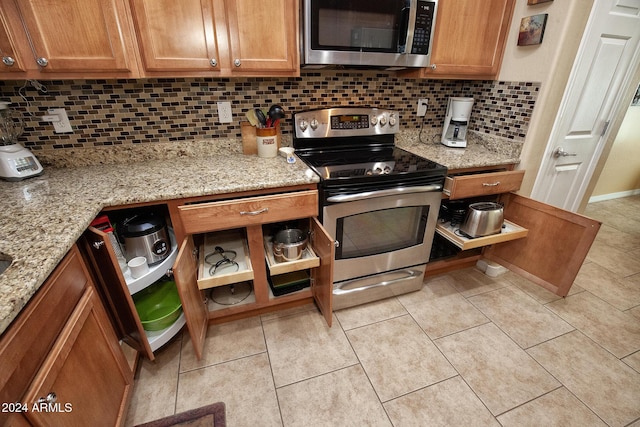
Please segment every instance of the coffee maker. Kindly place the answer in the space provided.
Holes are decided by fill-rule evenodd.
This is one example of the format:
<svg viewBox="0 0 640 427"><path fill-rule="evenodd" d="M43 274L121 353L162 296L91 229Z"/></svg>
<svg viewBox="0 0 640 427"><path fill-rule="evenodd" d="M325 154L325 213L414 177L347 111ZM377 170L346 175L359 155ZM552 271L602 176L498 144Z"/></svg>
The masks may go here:
<svg viewBox="0 0 640 427"><path fill-rule="evenodd" d="M474 98L464 97L449 97L443 129L441 143L449 147L456 147L463 148L467 146L467 140L466 136L470 115L474 101Z"/></svg>

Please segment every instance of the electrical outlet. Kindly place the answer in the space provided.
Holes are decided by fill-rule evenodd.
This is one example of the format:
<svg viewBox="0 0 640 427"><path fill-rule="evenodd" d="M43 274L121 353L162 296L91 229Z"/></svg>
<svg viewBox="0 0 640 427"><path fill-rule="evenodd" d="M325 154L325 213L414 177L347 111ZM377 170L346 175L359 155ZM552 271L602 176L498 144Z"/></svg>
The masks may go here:
<svg viewBox="0 0 640 427"><path fill-rule="evenodd" d="M416 112L417 116L421 117L425 116L427 111L428 99L423 98L418 100L417 110Z"/></svg>
<svg viewBox="0 0 640 427"><path fill-rule="evenodd" d="M54 126L54 133L73 133L73 130L65 110L64 108L56 108L47 110L49 116L58 116L56 121L54 117L54 120L49 120Z"/></svg>
<svg viewBox="0 0 640 427"><path fill-rule="evenodd" d="M233 119L232 118L232 112L231 103L229 102L217 102L218 114L219 122L222 123L232 123Z"/></svg>

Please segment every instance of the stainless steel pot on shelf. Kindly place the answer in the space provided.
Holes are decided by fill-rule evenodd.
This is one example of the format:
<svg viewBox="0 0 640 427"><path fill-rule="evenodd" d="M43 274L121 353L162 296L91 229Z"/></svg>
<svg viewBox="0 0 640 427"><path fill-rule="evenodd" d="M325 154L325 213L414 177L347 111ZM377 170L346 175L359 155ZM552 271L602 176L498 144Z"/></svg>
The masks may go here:
<svg viewBox="0 0 640 427"><path fill-rule="evenodd" d="M299 229L283 229L276 233L273 239L273 251L276 261L283 262L296 260L301 258L303 253L307 246L308 242L308 237L306 233Z"/></svg>

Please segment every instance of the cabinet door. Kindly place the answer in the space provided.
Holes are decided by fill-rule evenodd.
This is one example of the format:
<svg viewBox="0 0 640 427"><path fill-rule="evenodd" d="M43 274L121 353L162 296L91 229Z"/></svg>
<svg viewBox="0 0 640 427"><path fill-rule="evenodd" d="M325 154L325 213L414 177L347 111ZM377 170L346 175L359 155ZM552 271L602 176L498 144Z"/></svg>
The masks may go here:
<svg viewBox="0 0 640 427"><path fill-rule="evenodd" d="M118 264L117 258L108 236L101 231L93 227L89 227L84 236L84 250L94 270L100 273L96 275L96 280L108 310L110 310L116 331L125 342L151 360L154 360L154 355L136 311L135 305Z"/></svg>
<svg viewBox="0 0 640 427"><path fill-rule="evenodd" d="M18 53L15 42L11 34L10 34L6 15L2 5L0 3L0 53L1 57L0 68L0 73L9 73L24 72L24 67Z"/></svg>
<svg viewBox="0 0 640 427"><path fill-rule="evenodd" d="M133 376L99 300L93 289L89 288L81 299L51 352L27 392L24 401L30 408L26 415L33 425L44 426L112 426L122 424L133 380ZM44 399L44 406L38 405L39 399ZM33 410L35 404L40 411Z"/></svg>
<svg viewBox="0 0 640 427"><path fill-rule="evenodd" d="M190 234L183 242L180 248L173 270L174 277L180 297L184 314L192 343L198 360L200 360L202 356L208 325L208 310L201 293L197 285L197 269L198 261L197 254L193 240L193 238Z"/></svg>
<svg viewBox="0 0 640 427"><path fill-rule="evenodd" d="M526 238L491 246L484 251L485 257L499 263L560 296L566 296L599 230L601 222L524 197L509 193L505 198L504 214L505 218L529 230Z"/></svg>
<svg viewBox="0 0 640 427"><path fill-rule="evenodd" d="M150 71L211 71L220 69L216 35L215 36L213 0L131 0L133 17L145 70Z"/></svg>
<svg viewBox="0 0 640 427"><path fill-rule="evenodd" d="M245 0L241 1L225 0L230 47L231 72L286 72L291 73L299 70L298 37L298 0L272 0L268 3L258 0Z"/></svg>
<svg viewBox="0 0 640 427"><path fill-rule="evenodd" d="M318 307L325 318L328 325L332 327L332 308L333 274L333 261L335 257L335 245L334 241L318 221L314 217L311 222L312 244L317 256L320 258L320 266L316 268L312 269L312 280L311 291Z"/></svg>
<svg viewBox="0 0 640 427"><path fill-rule="evenodd" d="M43 72L127 72L135 70L135 61L129 59L127 53L132 51L132 36L123 0L31 0L16 2L22 21L30 40L34 55Z"/></svg>
<svg viewBox="0 0 640 427"><path fill-rule="evenodd" d="M497 75L502 61L503 52L516 0L439 0L438 7L431 63L435 65L435 69L424 69L424 77L446 77L494 79Z"/></svg>

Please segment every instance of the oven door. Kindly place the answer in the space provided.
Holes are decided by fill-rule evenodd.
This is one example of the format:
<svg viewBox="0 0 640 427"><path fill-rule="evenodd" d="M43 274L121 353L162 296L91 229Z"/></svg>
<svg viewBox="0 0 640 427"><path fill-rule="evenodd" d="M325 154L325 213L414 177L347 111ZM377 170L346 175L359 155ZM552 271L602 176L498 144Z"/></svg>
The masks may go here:
<svg viewBox="0 0 640 427"><path fill-rule="evenodd" d="M356 278L424 264L428 261L436 225L442 192L433 190L436 186L422 186L369 192L331 197L327 205L323 207L323 225L328 232L338 243L336 250L334 269L334 283Z"/></svg>
<svg viewBox="0 0 640 427"><path fill-rule="evenodd" d="M416 0L345 0L341 1L329 0L304 0L304 24L303 29L304 63L309 64L425 67L429 65L429 56L436 5L436 1Z"/></svg>

